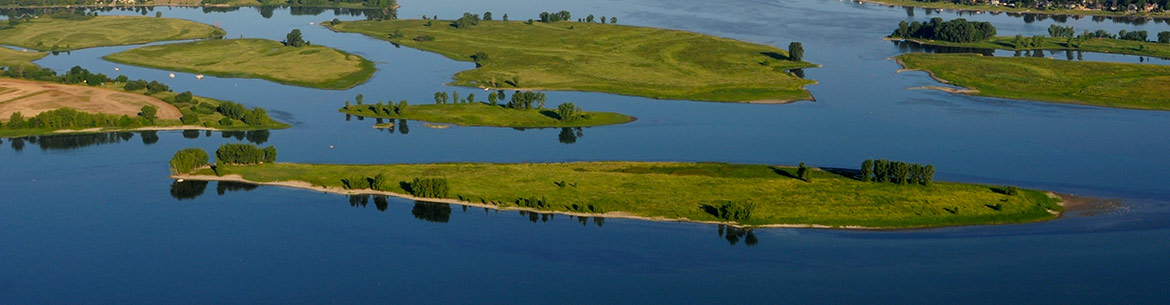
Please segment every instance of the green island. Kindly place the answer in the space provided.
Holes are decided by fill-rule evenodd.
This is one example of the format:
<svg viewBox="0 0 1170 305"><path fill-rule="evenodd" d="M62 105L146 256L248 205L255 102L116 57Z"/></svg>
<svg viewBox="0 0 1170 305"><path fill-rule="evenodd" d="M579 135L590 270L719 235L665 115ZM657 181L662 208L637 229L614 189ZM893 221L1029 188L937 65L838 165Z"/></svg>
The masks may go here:
<svg viewBox="0 0 1170 305"><path fill-rule="evenodd" d="M43 16L28 16L20 17L0 28L0 45L8 45L47 51L65 51L96 47L140 44L161 41L216 38L225 35L224 31L212 26L182 19L135 16L94 16L71 14L54 14Z"/></svg>
<svg viewBox="0 0 1170 305"><path fill-rule="evenodd" d="M1151 110L1170 110L1170 86L1165 85L1170 79L1170 67L1154 65L1090 62L1073 62L1031 57L988 57L977 54L935 54L914 53L899 55L897 59L906 69L927 71L937 80L963 87L970 90L946 90L954 92L994 97L1124 108Z"/></svg>
<svg viewBox="0 0 1170 305"><path fill-rule="evenodd" d="M4 69L0 82L0 120L0 137L18 137L65 133L96 133L114 131L188 129L219 130L262 130L287 128L291 126L271 119L263 108L248 109L237 103L196 96L188 92L174 93L164 84L155 81L131 80L123 76L112 79L102 74L95 74L77 66L62 75L57 75L53 70L31 66L15 66Z"/></svg>
<svg viewBox="0 0 1170 305"><path fill-rule="evenodd" d="M171 160L173 179L225 181L284 186L342 194L373 194L501 209L654 220L719 223L748 227L821 227L867 229L892 229L1035 222L1057 218L1063 209L1060 196L1036 190L973 184L933 182L933 167L882 160L864 162L862 171L831 169L742 164L653 162L594 162L518 164L469 163L350 165L276 163L275 148L248 148L246 144L227 144L215 152L216 164L207 168L208 154L197 148L181 151Z"/></svg>
<svg viewBox="0 0 1170 305"><path fill-rule="evenodd" d="M1103 6L1106 2L1090 2L1086 1L1082 3L1072 2L1059 3L1054 1L1033 1L1027 2L1014 0L1008 1L998 1L1000 5L992 5L989 0L967 1L954 0L942 1L896 0L857 0L862 3L869 2L897 6L968 11L979 11L1060 15L1093 16L1120 17L1168 17L1170 14L1162 9L1166 7L1166 1L1150 1L1146 3L1154 3L1161 2L1161 6L1157 11L1119 10L1110 10ZM1013 3L1016 6L1008 6ZM1135 0L1130 3L1137 3Z"/></svg>
<svg viewBox="0 0 1170 305"><path fill-rule="evenodd" d="M545 94L530 92L516 92L507 104L498 104L498 96L503 93L492 92L488 94L489 102L476 102L473 94L469 94L466 99L461 99L456 91L453 103L448 102L448 95L444 92L436 93L436 104L410 105L405 100L395 103L362 104L362 95L357 96L358 104L351 104L347 101L345 107L338 109L342 113L366 117L413 120L437 123L445 123L463 126L480 126L526 128L567 127L584 127L623 124L636 120L636 118L618 113L604 112L587 112L570 102L563 103L552 109L544 109ZM385 123L374 127L384 127Z"/></svg>
<svg viewBox="0 0 1170 305"><path fill-rule="evenodd" d="M159 69L164 69L225 77L258 78L284 84L323 89L344 89L353 87L370 79L376 70L374 63L359 56L346 53L332 48L308 44L295 45L264 39L226 39L222 40L209 40L141 47L108 55L102 58L114 62Z"/></svg>
<svg viewBox="0 0 1170 305"><path fill-rule="evenodd" d="M795 76L790 70L816 66L801 60L804 48L797 42L789 47L797 49L795 54L775 47L716 37L685 31L618 25L613 17L608 24L592 21L572 22L568 12L557 13L544 13L541 20L518 21L492 20L489 15L466 14L458 20L402 20L327 22L321 23L335 31L360 33L400 45L440 54L454 60L475 62L477 68L456 73L453 85L499 89L590 91L655 98L706 101L780 103L813 98L803 87L816 82Z"/></svg>
<svg viewBox="0 0 1170 305"><path fill-rule="evenodd" d="M1064 50L1121 54L1170 58L1170 31L1159 32L1153 37L1146 31L1129 31L1123 30L1115 34L1102 30L1077 32L1073 26L1051 25L1048 30L1049 36L995 36L996 32L994 26L986 22L969 22L964 19L955 19L945 22L936 17L925 23L914 22L910 23L902 22L886 39L898 39L911 41L925 45L970 48L1014 50ZM1147 41L1154 37L1157 41Z"/></svg>

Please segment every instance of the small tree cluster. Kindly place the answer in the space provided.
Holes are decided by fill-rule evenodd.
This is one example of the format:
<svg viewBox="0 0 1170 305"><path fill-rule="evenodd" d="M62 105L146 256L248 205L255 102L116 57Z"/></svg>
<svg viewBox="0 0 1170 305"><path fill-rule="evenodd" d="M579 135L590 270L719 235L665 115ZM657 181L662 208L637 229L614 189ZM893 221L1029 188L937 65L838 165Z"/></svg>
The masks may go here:
<svg viewBox="0 0 1170 305"><path fill-rule="evenodd" d="M260 126L272 122L265 109L259 107L249 110L241 104L224 100L215 110L229 119L240 120L250 126ZM222 125L231 125L229 123Z"/></svg>
<svg viewBox="0 0 1170 305"><path fill-rule="evenodd" d="M188 148L176 152L170 161L171 172L177 174L189 173L194 169L208 164L209 156L204 150L197 148Z"/></svg>
<svg viewBox="0 0 1170 305"><path fill-rule="evenodd" d="M468 28L479 24L480 18L479 14L464 13L463 16L451 23L452 26L458 29Z"/></svg>
<svg viewBox="0 0 1170 305"><path fill-rule="evenodd" d="M928 185L932 182L935 171L933 165L925 165L880 159L878 160L867 160L862 163L861 174L860 180L864 181L887 182L898 184L915 184Z"/></svg>
<svg viewBox="0 0 1170 305"><path fill-rule="evenodd" d="M936 17L927 22L921 23L916 21L912 23L900 22L899 27L888 37L905 38L915 38L935 40L940 40L952 42L971 42L980 41L996 36L996 29L990 22L969 22L965 19L960 18L944 22L942 18Z"/></svg>
<svg viewBox="0 0 1170 305"><path fill-rule="evenodd" d="M511 101L507 105L508 108L517 109L533 109L533 104L536 103L536 109L542 109L544 104L547 100L547 96L543 93L527 91L519 92L512 95Z"/></svg>
<svg viewBox="0 0 1170 305"><path fill-rule="evenodd" d="M51 129L61 129L68 128L73 129L103 127L112 127L127 128L151 125L150 121L143 117L133 118L126 115L121 116L106 114L98 114L83 112L70 108L62 108L43 112L31 118L25 118L21 112L13 112L8 119L7 127L14 129L32 128Z"/></svg>
<svg viewBox="0 0 1170 305"><path fill-rule="evenodd" d="M1048 32L1050 37L1057 38L1073 38L1076 34L1075 30L1073 26L1061 26L1054 24L1049 26Z"/></svg>
<svg viewBox="0 0 1170 305"><path fill-rule="evenodd" d="M300 29L294 29L286 35L286 39L283 43L287 46L296 47L300 47L304 46L308 44L303 38Z"/></svg>
<svg viewBox="0 0 1170 305"><path fill-rule="evenodd" d="M580 118L584 114L583 110L579 107L570 102L560 104L557 108L557 113L560 120L565 122L574 121Z"/></svg>
<svg viewBox="0 0 1170 305"><path fill-rule="evenodd" d="M416 178L409 184L410 188L410 193L414 196L424 198L443 198L448 196L449 189L448 186L447 179L443 178Z"/></svg>
<svg viewBox="0 0 1170 305"><path fill-rule="evenodd" d="M567 11L563 10L555 13L545 12L540 13L540 17L539 21L543 23L549 23L563 21L571 21L571 13Z"/></svg>
<svg viewBox="0 0 1170 305"><path fill-rule="evenodd" d="M252 144L234 143L228 143L220 146L215 152L217 164L226 164L245 165L267 163L273 163L276 159L276 151L275 147L271 146L262 149L257 146Z"/></svg>
<svg viewBox="0 0 1170 305"><path fill-rule="evenodd" d="M750 220L753 211L755 207L755 204L750 202L745 203L743 202L728 201L719 205L717 209L718 213L718 217L726 220L737 221L745 221Z"/></svg>
<svg viewBox="0 0 1170 305"><path fill-rule="evenodd" d="M1163 31L1158 33L1157 38L1159 43L1170 43L1170 31Z"/></svg>
<svg viewBox="0 0 1170 305"><path fill-rule="evenodd" d="M1141 41L1148 41L1148 32L1144 30L1138 31L1133 31L1131 32L1123 29L1119 31L1118 39L1124 40Z"/></svg>

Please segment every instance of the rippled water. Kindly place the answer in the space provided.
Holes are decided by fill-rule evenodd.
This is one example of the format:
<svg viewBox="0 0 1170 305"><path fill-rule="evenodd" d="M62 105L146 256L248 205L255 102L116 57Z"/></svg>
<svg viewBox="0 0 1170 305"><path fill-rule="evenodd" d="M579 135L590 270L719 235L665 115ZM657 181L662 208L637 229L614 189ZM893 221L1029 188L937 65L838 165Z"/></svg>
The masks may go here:
<svg viewBox="0 0 1170 305"><path fill-rule="evenodd" d="M550 102L572 101L588 110L623 112L640 118L631 124L571 130L572 142L561 129L429 128L412 121L392 132L371 128L375 119L349 120L335 110L359 92L369 101L405 99L426 104L435 91L477 92L443 85L454 73L475 66L353 34L333 33L309 22L361 18L328 10L317 16L285 9L214 12L185 8L159 8L163 15L223 26L231 37L281 38L294 27L302 30L307 40L364 56L378 63L379 72L367 83L349 90L331 91L292 87L254 79L195 78L190 74L133 67L99 60L101 56L133 47L92 48L49 57L36 63L62 71L77 64L97 72L164 81L174 89L263 107L295 127L262 134L187 132L180 131L0 140L0 295L2 304L101 303L732 303L1120 303L1158 303L1165 298L1170 250L1170 112L1140 111L974 97L906 88L937 84L922 72L902 72L889 57L911 50L881 39L900 21L958 17L958 13L833 1L517 1L487 2L462 0L441 2L403 1L400 16L456 16L465 11L507 13L513 21L564 8L580 15L617 16L621 24L675 28L785 47L789 41L803 41L807 60L825 67L804 70L817 101L780 105L747 105L658 100L582 92L549 92ZM869 157L935 164L941 180L1010 184L1120 200L1122 207L1096 216L1072 216L1040 224L888 232L782 229L742 232L708 225L584 219L416 203L394 198L357 198L272 187L176 184L166 178L169 155L185 146L207 148L241 140L279 146L281 160L289 162L366 163L471 161L538 162L589 160L717 161L850 167ZM994 22L1002 35L1043 35L1054 18L961 13L964 18ZM1170 26L1157 20L1141 23L1071 18L1059 22L1082 29L1166 31ZM1086 60L1126 61L1129 57L1086 53Z"/></svg>

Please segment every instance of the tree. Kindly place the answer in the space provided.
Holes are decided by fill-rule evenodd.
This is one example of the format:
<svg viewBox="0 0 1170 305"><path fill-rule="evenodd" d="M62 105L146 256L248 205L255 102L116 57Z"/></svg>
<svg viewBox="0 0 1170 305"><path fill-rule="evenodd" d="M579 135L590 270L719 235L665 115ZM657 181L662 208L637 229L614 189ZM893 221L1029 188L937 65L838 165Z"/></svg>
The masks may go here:
<svg viewBox="0 0 1170 305"><path fill-rule="evenodd" d="M406 112L406 111L408 107L408 103L406 100L402 100L396 105L395 110L395 112L400 115Z"/></svg>
<svg viewBox="0 0 1170 305"><path fill-rule="evenodd" d="M591 14L585 18L585 22L592 23L595 21L595 16Z"/></svg>
<svg viewBox="0 0 1170 305"><path fill-rule="evenodd" d="M493 106L497 106L498 104L498 94L495 92L490 92L488 96L488 100L490 105Z"/></svg>
<svg viewBox="0 0 1170 305"><path fill-rule="evenodd" d="M434 94L435 104L443 104L443 93L441 92L437 92Z"/></svg>
<svg viewBox="0 0 1170 305"><path fill-rule="evenodd" d="M174 174L181 174L190 172L194 169L204 165L208 164L209 156L204 150L197 148L186 148L175 153L170 162L171 172Z"/></svg>
<svg viewBox="0 0 1170 305"><path fill-rule="evenodd" d="M509 21L509 18L507 14L505 13L502 18L503 21Z"/></svg>
<svg viewBox="0 0 1170 305"><path fill-rule="evenodd" d="M468 13L464 13L463 16L454 21L452 24L455 28L460 29L466 28L477 25L479 21L479 16L475 14Z"/></svg>
<svg viewBox="0 0 1170 305"><path fill-rule="evenodd" d="M270 164L276 162L277 152L274 146L268 146L263 149L264 161L264 163L266 163Z"/></svg>
<svg viewBox="0 0 1170 305"><path fill-rule="evenodd" d="M144 118L153 123L156 118L158 108L154 106L147 105L142 107L139 115Z"/></svg>
<svg viewBox="0 0 1170 305"><path fill-rule="evenodd" d="M789 46L789 59L792 61L800 61L803 59L803 55L804 51L801 42L791 42Z"/></svg>
<svg viewBox="0 0 1170 305"><path fill-rule="evenodd" d="M920 183L924 185L930 185L933 180L933 178L935 173L935 169L933 165L926 165L923 169L923 175Z"/></svg>
<svg viewBox="0 0 1170 305"><path fill-rule="evenodd" d="M301 47L305 45L305 41L304 41L300 29L294 29L286 35L285 45L293 47Z"/></svg>
<svg viewBox="0 0 1170 305"><path fill-rule="evenodd" d="M861 174L861 181L868 182L872 180L874 163L873 159L867 159L862 163L860 172Z"/></svg>
<svg viewBox="0 0 1170 305"><path fill-rule="evenodd" d="M364 96L363 94L359 94L355 96L356 103L359 105L362 105L364 100Z"/></svg>
<svg viewBox="0 0 1170 305"><path fill-rule="evenodd" d="M560 120L565 122L572 121L576 120L580 115L580 108L570 102L560 104L557 108L557 113Z"/></svg>
<svg viewBox="0 0 1170 305"><path fill-rule="evenodd" d="M488 11L483 14L483 20L486 21L492 21L492 13L489 11Z"/></svg>
<svg viewBox="0 0 1170 305"><path fill-rule="evenodd" d="M617 24L617 18L615 17L611 17L610 20L610 24Z"/></svg>
<svg viewBox="0 0 1170 305"><path fill-rule="evenodd" d="M470 104L475 102L475 98L474 93L469 93L471 94L468 94L466 101L467 104Z"/></svg>
<svg viewBox="0 0 1170 305"><path fill-rule="evenodd" d="M809 167L803 162L802 161L799 165L797 170L797 174L798 178L807 182L810 182L810 177L811 171Z"/></svg>
<svg viewBox="0 0 1170 305"><path fill-rule="evenodd" d="M1162 31L1164 32L1159 32L1157 36L1158 38L1158 42L1161 43L1170 43L1170 31Z"/></svg>
<svg viewBox="0 0 1170 305"><path fill-rule="evenodd" d="M20 128L24 127L25 123L24 117L21 112L15 112L10 115L8 126L11 128Z"/></svg>

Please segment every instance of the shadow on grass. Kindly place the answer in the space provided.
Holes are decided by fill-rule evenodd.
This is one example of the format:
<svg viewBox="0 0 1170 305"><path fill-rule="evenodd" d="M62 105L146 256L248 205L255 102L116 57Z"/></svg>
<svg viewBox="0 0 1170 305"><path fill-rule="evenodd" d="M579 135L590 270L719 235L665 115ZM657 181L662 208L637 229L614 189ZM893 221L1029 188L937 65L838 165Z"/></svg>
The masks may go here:
<svg viewBox="0 0 1170 305"><path fill-rule="evenodd" d="M550 118L557 120L562 120L562 119L559 114L558 115L555 111L549 110L540 110L539 112L543 115Z"/></svg>
<svg viewBox="0 0 1170 305"><path fill-rule="evenodd" d="M760 52L760 54L776 60L789 60L789 57L778 53L765 51L766 52Z"/></svg>
<svg viewBox="0 0 1170 305"><path fill-rule="evenodd" d="M706 213L718 218L719 216L719 212L718 208L711 205L705 204L700 204L699 207L702 210Z"/></svg>
<svg viewBox="0 0 1170 305"><path fill-rule="evenodd" d="M773 172L779 175L794 179L801 180L795 173L790 172L786 169L772 166L770 167L769 167Z"/></svg>
<svg viewBox="0 0 1170 305"><path fill-rule="evenodd" d="M860 172L859 170L839 168L821 168L821 170L838 176L844 178L855 180L860 180Z"/></svg>

